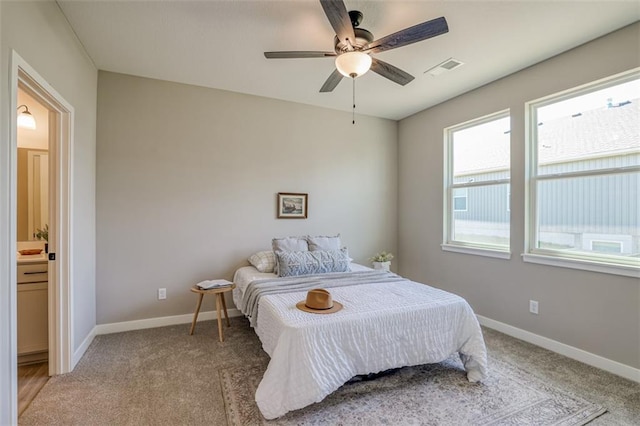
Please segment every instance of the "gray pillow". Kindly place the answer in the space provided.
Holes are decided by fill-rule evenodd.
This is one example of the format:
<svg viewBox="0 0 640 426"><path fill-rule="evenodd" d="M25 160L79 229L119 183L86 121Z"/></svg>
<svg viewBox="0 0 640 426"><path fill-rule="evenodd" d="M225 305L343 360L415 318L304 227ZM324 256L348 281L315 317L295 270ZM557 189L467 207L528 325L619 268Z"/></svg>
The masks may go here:
<svg viewBox="0 0 640 426"><path fill-rule="evenodd" d="M320 250L324 251L329 250L339 250L343 247L341 245L340 234L333 237L323 236L307 237L308 246L310 251L315 251Z"/></svg>
<svg viewBox="0 0 640 426"><path fill-rule="evenodd" d="M276 238L272 239L272 248L274 252L281 251L308 251L308 245L306 237L286 237L284 238Z"/></svg>
<svg viewBox="0 0 640 426"><path fill-rule="evenodd" d="M346 272L350 271L350 262L347 250L348 249L344 248L339 250L328 250L287 252L281 251L276 252L278 267L277 273L281 277L338 272Z"/></svg>

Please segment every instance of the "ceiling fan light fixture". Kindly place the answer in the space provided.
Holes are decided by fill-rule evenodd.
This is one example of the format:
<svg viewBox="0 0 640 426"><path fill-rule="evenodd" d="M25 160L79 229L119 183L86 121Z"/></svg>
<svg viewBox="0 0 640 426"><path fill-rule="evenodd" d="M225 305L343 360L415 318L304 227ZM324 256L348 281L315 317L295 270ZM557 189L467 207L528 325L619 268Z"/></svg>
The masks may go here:
<svg viewBox="0 0 640 426"><path fill-rule="evenodd" d="M370 68L372 63L372 59L370 55L360 51L350 51L341 54L335 58L335 63L336 67L340 73L346 77L354 78L364 75Z"/></svg>
<svg viewBox="0 0 640 426"><path fill-rule="evenodd" d="M18 127L26 128L32 130L36 129L36 124L35 120L33 116L29 111L27 105L20 105L17 109L24 107L25 111L20 112L17 118L17 123Z"/></svg>

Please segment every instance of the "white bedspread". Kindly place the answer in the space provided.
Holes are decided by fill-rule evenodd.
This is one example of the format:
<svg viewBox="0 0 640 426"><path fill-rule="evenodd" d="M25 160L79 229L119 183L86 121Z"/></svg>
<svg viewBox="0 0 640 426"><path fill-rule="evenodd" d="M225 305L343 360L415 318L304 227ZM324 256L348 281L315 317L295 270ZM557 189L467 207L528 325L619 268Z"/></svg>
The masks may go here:
<svg viewBox="0 0 640 426"><path fill-rule="evenodd" d="M474 382L484 379L487 370L486 351L480 327L473 311L466 301L458 296L420 283L404 282L370 284L331 288L333 299L345 305L341 311L327 315L309 313L298 310L294 304L306 298L306 291L264 296L259 302L256 332L271 360L256 393L256 402L265 418L272 419L321 400L356 375L374 373L398 367L440 362L459 351L470 381ZM246 287L241 272L234 280L239 287L233 292L237 307Z"/></svg>

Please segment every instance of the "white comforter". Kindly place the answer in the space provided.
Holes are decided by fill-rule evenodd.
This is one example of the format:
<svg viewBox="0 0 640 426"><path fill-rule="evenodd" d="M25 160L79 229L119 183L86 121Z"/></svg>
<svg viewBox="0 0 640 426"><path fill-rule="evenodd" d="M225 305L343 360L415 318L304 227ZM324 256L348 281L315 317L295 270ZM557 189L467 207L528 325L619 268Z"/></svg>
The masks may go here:
<svg viewBox="0 0 640 426"><path fill-rule="evenodd" d="M400 282L357 285L330 289L333 299L345 305L341 311L327 315L313 314L298 310L295 305L306 297L306 291L263 296L259 303L256 332L271 360L255 395L257 405L265 418L272 419L321 400L356 375L374 373L398 367L440 362L456 352L460 354L470 381L475 382L484 379L487 370L486 351L480 327L473 311L466 301L457 295L407 280ZM238 307L247 285L255 279L273 278L274 274L260 274L252 267L244 267L237 272L235 278L234 301Z"/></svg>

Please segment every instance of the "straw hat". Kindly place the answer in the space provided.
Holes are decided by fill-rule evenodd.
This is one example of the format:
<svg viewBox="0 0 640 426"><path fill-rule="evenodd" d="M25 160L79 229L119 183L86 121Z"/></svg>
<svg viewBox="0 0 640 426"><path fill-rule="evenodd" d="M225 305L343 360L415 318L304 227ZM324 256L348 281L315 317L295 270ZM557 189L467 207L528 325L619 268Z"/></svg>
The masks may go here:
<svg viewBox="0 0 640 426"><path fill-rule="evenodd" d="M301 310L306 312L322 314L328 314L336 312L343 308L342 304L333 300L331 295L326 289L313 289L308 291L307 296L305 301L301 301L296 304L296 307Z"/></svg>

